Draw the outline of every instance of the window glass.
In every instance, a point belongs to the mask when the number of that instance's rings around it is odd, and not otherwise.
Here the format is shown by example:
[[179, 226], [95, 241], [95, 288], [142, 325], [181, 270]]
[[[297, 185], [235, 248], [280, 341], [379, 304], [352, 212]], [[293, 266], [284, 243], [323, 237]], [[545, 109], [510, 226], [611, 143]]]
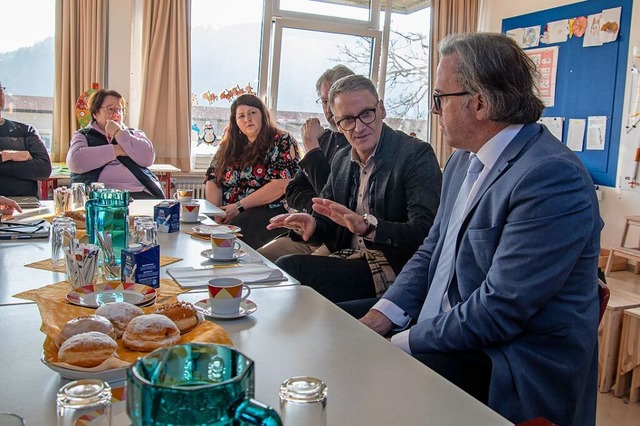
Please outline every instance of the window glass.
[[[280, 9], [289, 11], [321, 15], [333, 17], [354, 19], [368, 22], [370, 13], [369, 14], [370, 3], [363, 0], [359, 1], [331, 0], [280, 0]], [[348, 5], [349, 3], [354, 4], [358, 4], [358, 7]]]
[[208, 167], [210, 159], [216, 150], [229, 116], [229, 108], [234, 96], [226, 97], [235, 89], [257, 91], [262, 30], [263, 0], [236, 0], [232, 2], [203, 0], [193, 0], [191, 14], [192, 129], [191, 135], [192, 149], [192, 168], [201, 169]]
[[[303, 123], [309, 118], [314, 116], [320, 119], [324, 127], [328, 126], [320, 105], [315, 104], [318, 97], [315, 86], [317, 80], [324, 71], [340, 63], [339, 57], [342, 49], [362, 49], [361, 62], [345, 64], [357, 74], [370, 75], [372, 44], [372, 39], [365, 37], [285, 28], [283, 29], [276, 119], [280, 127], [290, 132], [301, 143], [300, 129]], [[308, 54], [309, 46], [313, 46], [313, 55]]]
[[22, 0], [18, 2], [7, 2], [2, 8], [2, 36], [0, 36], [0, 80], [6, 88], [5, 97], [5, 107], [1, 115], [8, 119], [30, 124], [38, 130], [49, 151], [50, 151], [53, 116], [54, 70], [55, 2], [50, 0]]
[[[423, 141], [428, 139], [428, 122], [430, 118], [429, 55], [430, 16], [431, 8], [425, 7], [412, 13], [392, 13], [391, 19], [389, 43], [389, 51], [387, 62], [385, 93], [385, 105], [387, 112], [387, 124], [406, 133], [415, 132]], [[426, 1], [421, 3], [426, 6]]]

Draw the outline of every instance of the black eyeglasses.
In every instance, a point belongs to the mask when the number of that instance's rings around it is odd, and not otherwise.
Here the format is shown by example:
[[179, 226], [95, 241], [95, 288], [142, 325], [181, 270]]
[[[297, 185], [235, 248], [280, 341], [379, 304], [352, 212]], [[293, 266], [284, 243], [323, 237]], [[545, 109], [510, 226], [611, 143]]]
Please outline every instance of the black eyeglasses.
[[355, 129], [356, 125], [356, 119], [359, 119], [363, 124], [367, 125], [372, 123], [376, 118], [376, 113], [377, 107], [374, 107], [363, 110], [358, 116], [350, 116], [340, 119], [336, 123], [342, 130], [349, 131]]
[[462, 92], [459, 92], [442, 94], [434, 93], [432, 94], [433, 104], [435, 110], [438, 111], [441, 109], [441, 98], [446, 97], [462, 96], [469, 95], [470, 93], [466, 91]]
[[316, 100], [316, 104], [320, 106], [324, 106], [328, 104], [328, 99], [319, 98]]

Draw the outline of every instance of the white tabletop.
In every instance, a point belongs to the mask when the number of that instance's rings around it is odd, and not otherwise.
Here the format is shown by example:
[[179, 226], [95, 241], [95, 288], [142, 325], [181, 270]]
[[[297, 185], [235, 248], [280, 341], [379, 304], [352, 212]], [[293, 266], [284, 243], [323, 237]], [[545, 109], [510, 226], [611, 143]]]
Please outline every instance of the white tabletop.
[[[226, 329], [237, 348], [256, 362], [256, 398], [278, 410], [278, 389], [281, 382], [290, 377], [301, 375], [313, 376], [324, 380], [328, 387], [328, 425], [370, 426], [375, 425], [509, 425], [509, 422], [364, 326], [310, 288], [302, 286], [285, 286], [274, 288], [255, 289], [250, 297], [258, 306], [257, 311], [244, 319], [215, 321]], [[25, 417], [28, 425], [55, 425], [55, 391], [66, 382], [39, 361], [44, 335], [39, 331], [40, 319], [36, 305], [0, 306], [0, 340], [12, 343], [0, 345], [0, 363], [3, 367], [3, 383], [0, 389], [0, 411], [13, 412]], [[124, 424], [123, 404], [114, 405], [115, 425]], [[200, 297], [186, 294], [185, 299]]]
[[[51, 258], [50, 239], [45, 239], [0, 241], [0, 305], [6, 304], [25, 303], [24, 299], [13, 298], [12, 295], [27, 290], [37, 288], [65, 280], [66, 274], [24, 267], [25, 264]], [[181, 232], [168, 233], [158, 233], [161, 255], [184, 259], [179, 262], [173, 263], [168, 267], [197, 266], [209, 265], [209, 261], [200, 255], [202, 251], [211, 248], [210, 242], [192, 237], [185, 232], [192, 228], [195, 224], [181, 224]], [[153, 206], [157, 205], [160, 200], [136, 200], [130, 206], [130, 214], [143, 215], [153, 215]], [[41, 201], [44, 207], [26, 211], [22, 214], [15, 215], [16, 219], [25, 219], [53, 213], [52, 207], [53, 201]], [[245, 260], [260, 257], [268, 266], [276, 267], [272, 263], [265, 259], [249, 246], [242, 244], [242, 248], [247, 254]], [[297, 280], [286, 274], [287, 281], [263, 284], [260, 286], [273, 286], [299, 284]], [[212, 216], [224, 213], [217, 207], [208, 203], [207, 214]], [[161, 267], [161, 277], [170, 278], [166, 272], [166, 267]], [[213, 224], [212, 219], [205, 219], [202, 224]]]

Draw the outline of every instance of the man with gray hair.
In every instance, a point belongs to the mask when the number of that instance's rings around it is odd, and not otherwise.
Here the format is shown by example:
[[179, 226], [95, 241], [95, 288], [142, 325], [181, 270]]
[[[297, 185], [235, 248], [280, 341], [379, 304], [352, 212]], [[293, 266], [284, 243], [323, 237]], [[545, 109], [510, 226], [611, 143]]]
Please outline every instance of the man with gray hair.
[[[317, 197], [326, 183], [329, 175], [331, 161], [338, 150], [349, 145], [343, 134], [337, 131], [335, 121], [328, 102], [329, 91], [333, 83], [341, 78], [355, 74], [352, 70], [345, 66], [339, 64], [325, 71], [316, 82], [316, 91], [319, 97], [316, 102], [322, 107], [324, 115], [329, 124], [330, 128], [326, 129], [322, 127], [318, 118], [309, 118], [302, 127], [301, 131], [305, 154], [299, 163], [300, 169], [288, 185], [286, 189], [286, 199], [289, 207], [302, 212], [311, 212], [312, 198]], [[273, 262], [283, 255], [296, 253], [309, 254], [317, 250], [318, 246], [293, 241], [288, 236], [284, 235], [275, 239], [259, 249], [258, 252]]]
[[387, 112], [371, 80], [363, 76], [353, 75], [338, 80], [331, 86], [328, 99], [338, 130], [347, 138], [351, 148], [339, 150], [334, 157], [329, 178], [319, 198], [313, 198], [313, 214], [303, 213], [275, 216], [267, 228], [289, 228], [291, 237], [314, 245], [325, 244], [331, 253], [330, 257], [295, 254], [281, 257], [275, 263], [305, 285], [311, 286], [330, 300], [337, 302], [380, 296], [392, 283], [396, 275], [422, 242], [433, 222], [440, 198], [441, 174], [434, 152], [428, 143], [392, 129], [382, 122]]
[[439, 45], [440, 61], [437, 68], [431, 111], [441, 126], [445, 142], [456, 149], [445, 166], [442, 202], [429, 235], [389, 289], [361, 321], [383, 336], [395, 331], [390, 341], [516, 424], [540, 416], [562, 426], [587, 426], [595, 424], [598, 361], [597, 338], [599, 307], [597, 271], [602, 226], [593, 181], [577, 156], [537, 122], [544, 108], [536, 90], [536, 65], [512, 40], [502, 34], [470, 33], [448, 36]]

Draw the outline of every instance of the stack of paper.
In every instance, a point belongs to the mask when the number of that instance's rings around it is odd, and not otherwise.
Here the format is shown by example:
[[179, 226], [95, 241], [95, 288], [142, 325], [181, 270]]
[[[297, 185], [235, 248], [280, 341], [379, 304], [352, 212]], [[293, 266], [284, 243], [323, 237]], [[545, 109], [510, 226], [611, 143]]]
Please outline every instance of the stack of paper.
[[167, 272], [181, 287], [185, 288], [206, 287], [210, 279], [217, 278], [237, 278], [243, 280], [246, 285], [283, 281], [286, 280], [281, 270], [273, 268], [263, 264], [250, 263], [252, 264], [239, 264], [238, 266], [226, 265], [215, 265], [199, 267], [177, 267], [167, 268]]

